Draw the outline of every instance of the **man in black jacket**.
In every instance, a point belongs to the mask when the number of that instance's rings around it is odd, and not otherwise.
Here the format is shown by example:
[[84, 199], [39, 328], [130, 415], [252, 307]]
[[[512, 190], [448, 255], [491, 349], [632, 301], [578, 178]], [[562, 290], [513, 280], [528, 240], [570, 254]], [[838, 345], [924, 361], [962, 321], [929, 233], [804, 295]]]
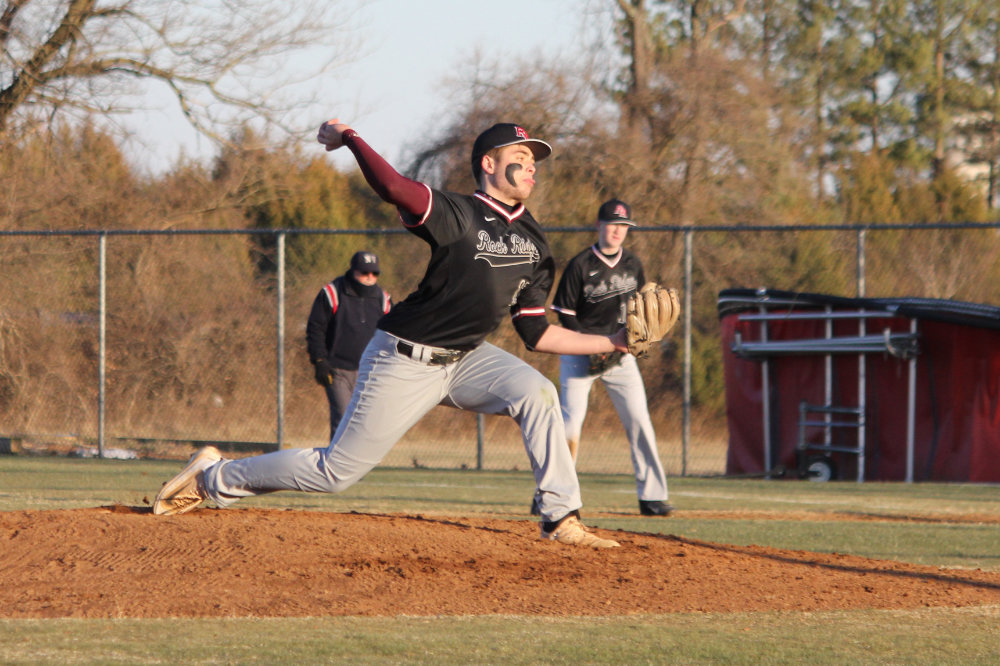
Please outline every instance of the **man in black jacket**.
[[330, 434], [331, 440], [351, 399], [357, 378], [360, 359], [366, 346], [374, 334], [379, 318], [390, 310], [392, 305], [389, 294], [376, 284], [380, 273], [378, 258], [374, 253], [359, 251], [353, 255], [347, 272], [324, 286], [314, 300], [306, 328], [307, 347], [310, 359], [314, 366], [316, 381], [325, 388], [330, 408]]

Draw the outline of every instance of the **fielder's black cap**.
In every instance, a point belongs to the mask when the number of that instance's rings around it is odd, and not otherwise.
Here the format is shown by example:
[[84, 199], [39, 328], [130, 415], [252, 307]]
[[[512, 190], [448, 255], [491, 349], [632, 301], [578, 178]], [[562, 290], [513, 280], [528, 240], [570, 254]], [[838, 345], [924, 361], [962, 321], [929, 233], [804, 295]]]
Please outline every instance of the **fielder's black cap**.
[[636, 223], [632, 220], [631, 209], [628, 204], [618, 199], [610, 199], [600, 206], [598, 213], [598, 221], [607, 223], [624, 224], [636, 227]]
[[526, 144], [533, 154], [536, 161], [540, 161], [551, 155], [552, 147], [544, 141], [530, 138], [528, 134], [524, 128], [512, 123], [498, 123], [481, 133], [474, 142], [471, 159], [473, 174], [478, 180], [482, 156], [495, 148], [518, 144]]
[[360, 251], [353, 254], [350, 264], [350, 268], [361, 273], [372, 273], [379, 274], [380, 270], [378, 258], [375, 254], [365, 251]]

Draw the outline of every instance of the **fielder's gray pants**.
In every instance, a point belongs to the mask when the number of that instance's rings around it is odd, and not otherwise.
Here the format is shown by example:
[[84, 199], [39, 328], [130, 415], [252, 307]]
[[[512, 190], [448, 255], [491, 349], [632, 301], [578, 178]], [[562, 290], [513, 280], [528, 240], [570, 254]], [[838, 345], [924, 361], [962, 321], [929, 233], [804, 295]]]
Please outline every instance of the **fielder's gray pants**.
[[[523, 441], [534, 475], [543, 520], [557, 520], [582, 506], [577, 475], [568, 449], [555, 385], [524, 361], [486, 342], [457, 362], [444, 366], [419, 361], [397, 352], [398, 338], [378, 329], [364, 352], [353, 397], [330, 445], [324, 448], [289, 449], [239, 460], [223, 460], [207, 469], [204, 475], [205, 491], [216, 504], [225, 508], [240, 498], [278, 490], [292, 490], [329, 493], [343, 491], [359, 480], [386, 456], [397, 441], [437, 403], [487, 414], [508, 414], [520, 425]], [[426, 358], [432, 348], [424, 348]], [[419, 356], [421, 345], [414, 345]]]
[[594, 381], [598, 379], [603, 383], [623, 425], [629, 442], [637, 489], [638, 499], [655, 501], [668, 499], [667, 479], [658, 454], [654, 430], [649, 413], [644, 385], [635, 357], [628, 355], [623, 356], [621, 363], [612, 367], [597, 375], [588, 375], [588, 356], [572, 355], [562, 355], [560, 362], [561, 406], [568, 439], [579, 443], [583, 424], [587, 411], [589, 394]]

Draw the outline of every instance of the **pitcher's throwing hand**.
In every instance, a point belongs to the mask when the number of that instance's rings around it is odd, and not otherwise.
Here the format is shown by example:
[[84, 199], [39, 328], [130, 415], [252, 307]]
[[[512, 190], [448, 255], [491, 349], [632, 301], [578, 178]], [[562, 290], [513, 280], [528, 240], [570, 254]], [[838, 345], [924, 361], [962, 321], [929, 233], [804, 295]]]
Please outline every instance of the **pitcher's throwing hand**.
[[317, 141], [325, 146], [327, 151], [333, 151], [343, 146], [343, 133], [349, 130], [353, 132], [348, 125], [339, 122], [339, 119], [335, 118], [322, 124], [318, 132]]

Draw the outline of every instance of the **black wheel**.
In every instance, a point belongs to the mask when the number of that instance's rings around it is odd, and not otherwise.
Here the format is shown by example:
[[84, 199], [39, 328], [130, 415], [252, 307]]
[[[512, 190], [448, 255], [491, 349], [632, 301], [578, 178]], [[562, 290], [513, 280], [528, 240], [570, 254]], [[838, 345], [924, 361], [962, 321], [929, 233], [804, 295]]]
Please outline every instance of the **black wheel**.
[[818, 456], [812, 457], [807, 461], [806, 469], [809, 480], [815, 482], [825, 482], [837, 479], [837, 471], [836, 466], [831, 458], [824, 456]]

